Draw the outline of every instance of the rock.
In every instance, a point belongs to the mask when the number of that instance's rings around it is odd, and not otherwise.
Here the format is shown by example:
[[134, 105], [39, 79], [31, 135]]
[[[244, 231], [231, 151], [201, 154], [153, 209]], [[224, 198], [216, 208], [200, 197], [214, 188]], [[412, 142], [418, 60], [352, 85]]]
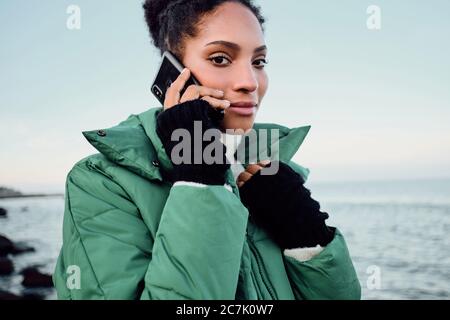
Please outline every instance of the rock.
[[23, 276], [23, 278], [22, 285], [26, 287], [53, 287], [53, 284], [51, 275], [41, 273], [37, 268], [33, 266], [34, 267], [28, 267], [24, 269], [20, 272]]
[[8, 254], [13, 250], [14, 246], [13, 244], [9, 239], [2, 235], [0, 235], [0, 258], [1, 256], [5, 256]]
[[1, 290], [0, 291], [0, 300], [21, 300], [22, 297], [20, 296], [7, 291]]
[[10, 240], [4, 236], [0, 234], [0, 258], [1, 256], [5, 256], [8, 254], [12, 254], [14, 255], [23, 253], [28, 252], [33, 252], [36, 250], [33, 248], [28, 246], [22, 242], [18, 242], [15, 244]]
[[0, 207], [0, 217], [6, 217], [7, 215], [7, 210], [3, 208]]
[[22, 296], [6, 291], [0, 289], [0, 300], [44, 300], [44, 296], [41, 295], [36, 293], [24, 293]]
[[14, 270], [14, 266], [11, 260], [5, 257], [0, 257], [0, 275], [10, 275]]
[[21, 242], [16, 242], [14, 245], [13, 249], [11, 253], [14, 255], [19, 254], [30, 252], [35, 252], [35, 249], [32, 247], [27, 246], [25, 243]]
[[41, 294], [33, 292], [34, 293], [30, 293], [22, 292], [22, 300], [44, 300], [45, 298], [45, 296]]

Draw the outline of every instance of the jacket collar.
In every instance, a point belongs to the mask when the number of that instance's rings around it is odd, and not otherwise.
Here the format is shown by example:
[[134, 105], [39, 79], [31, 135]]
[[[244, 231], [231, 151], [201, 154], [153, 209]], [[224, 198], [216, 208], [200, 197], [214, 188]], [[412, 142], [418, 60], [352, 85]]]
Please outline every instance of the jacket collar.
[[[149, 179], [163, 181], [160, 169], [168, 170], [172, 170], [172, 164], [164, 149], [161, 141], [156, 132], [156, 118], [163, 109], [163, 107], [150, 109], [137, 115], [131, 115], [124, 121], [113, 127], [106, 129], [86, 131], [82, 132], [86, 139], [101, 153], [109, 160], [121, 165], [142, 176]], [[260, 129], [278, 129], [279, 135], [279, 160], [286, 162], [290, 161], [303, 142], [311, 127], [310, 125], [293, 128], [288, 128], [280, 125], [269, 123], [255, 123], [253, 127], [256, 133], [256, 140], [259, 147]], [[241, 161], [245, 166], [250, 162], [245, 159], [245, 161]]]

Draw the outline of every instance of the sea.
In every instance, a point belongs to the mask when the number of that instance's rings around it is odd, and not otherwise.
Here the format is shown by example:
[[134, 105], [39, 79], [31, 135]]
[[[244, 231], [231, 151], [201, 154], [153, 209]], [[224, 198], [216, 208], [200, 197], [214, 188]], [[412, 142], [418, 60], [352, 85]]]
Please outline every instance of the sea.
[[[330, 214], [326, 224], [339, 228], [344, 237], [362, 288], [362, 300], [397, 300], [450, 299], [450, 179], [422, 179], [422, 180], [323, 182], [307, 182], [306, 186], [311, 190], [312, 197], [321, 203], [321, 210]], [[0, 288], [17, 294], [36, 293], [43, 295], [47, 299], [57, 299], [54, 288], [40, 289], [28, 289], [21, 286], [22, 277], [18, 272], [28, 266], [38, 266], [41, 271], [49, 274], [53, 272], [62, 242], [62, 223], [64, 208], [64, 196], [53, 196], [51, 197], [0, 199], [0, 206], [8, 210], [8, 216], [0, 219], [0, 233], [13, 241], [21, 241], [35, 248], [35, 252], [21, 254], [12, 257], [16, 272], [11, 276], [0, 276]]]

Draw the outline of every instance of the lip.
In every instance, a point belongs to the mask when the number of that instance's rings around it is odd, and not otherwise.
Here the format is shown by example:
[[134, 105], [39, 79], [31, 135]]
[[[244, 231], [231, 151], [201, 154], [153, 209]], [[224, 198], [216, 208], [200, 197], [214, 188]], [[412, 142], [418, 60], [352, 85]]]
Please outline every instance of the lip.
[[251, 108], [256, 107], [257, 103], [251, 102], [246, 102], [243, 101], [239, 102], [231, 103], [230, 107], [235, 108]]
[[258, 104], [251, 102], [235, 102], [237, 103], [232, 103], [228, 109], [226, 109], [234, 113], [244, 116], [251, 116], [256, 113], [256, 105]]

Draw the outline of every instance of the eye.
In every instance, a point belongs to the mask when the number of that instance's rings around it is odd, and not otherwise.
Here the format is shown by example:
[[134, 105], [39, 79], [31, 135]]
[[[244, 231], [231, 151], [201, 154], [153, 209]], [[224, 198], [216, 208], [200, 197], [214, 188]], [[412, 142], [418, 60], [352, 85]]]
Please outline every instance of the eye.
[[223, 55], [215, 55], [217, 56], [213, 56], [208, 59], [208, 60], [216, 62], [215, 64], [221, 66], [225, 66], [227, 65], [219, 62], [222, 62], [225, 60], [227, 60], [229, 61], [228, 57], [227, 57]]
[[262, 69], [263, 68], [265, 68], [263, 67], [269, 63], [267, 59], [257, 59], [259, 60], [255, 60], [255, 62], [260, 62], [264, 63], [261, 65], [256, 66]]
[[[220, 66], [225, 66], [229, 64], [227, 64], [222, 62], [227, 61], [228, 61], [231, 63], [230, 59], [227, 56], [223, 55], [217, 55], [209, 58], [208, 60], [213, 61], [215, 65]], [[256, 67], [260, 69], [264, 68], [264, 66], [268, 64], [268, 61], [265, 59], [258, 59], [254, 62], [257, 63], [259, 62], [263, 64], [257, 64]]]

